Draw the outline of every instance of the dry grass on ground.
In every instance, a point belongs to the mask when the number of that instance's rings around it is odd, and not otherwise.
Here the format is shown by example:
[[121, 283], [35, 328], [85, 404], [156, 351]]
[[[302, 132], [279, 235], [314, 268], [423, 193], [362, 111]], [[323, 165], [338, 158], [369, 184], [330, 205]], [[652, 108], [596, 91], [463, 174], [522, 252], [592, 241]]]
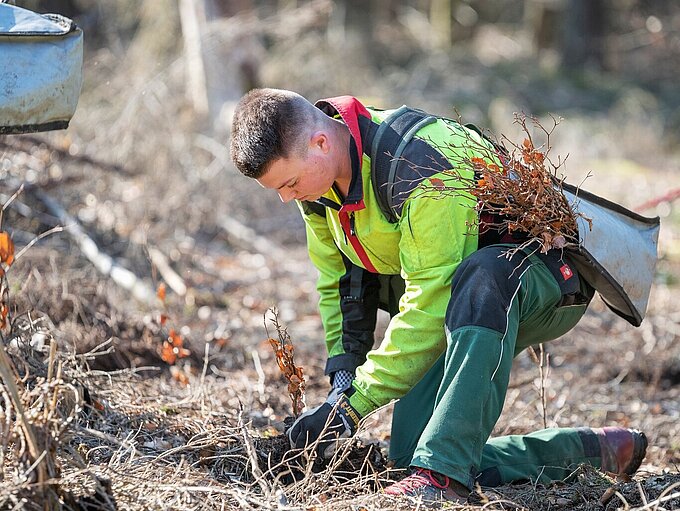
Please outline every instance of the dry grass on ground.
[[[273, 358], [264, 343], [253, 351], [242, 345], [228, 344], [220, 347], [208, 342], [203, 357], [191, 357], [184, 367], [189, 382], [182, 386], [165, 366], [101, 371], [93, 367], [113, 365], [117, 359], [107, 341], [79, 355], [68, 343], [52, 354], [49, 348], [53, 339], [49, 316], [35, 312], [14, 321], [7, 350], [21, 382], [16, 385], [22, 397], [26, 422], [47, 453], [36, 465], [26, 442], [26, 428], [18, 419], [10, 397], [5, 395], [3, 407], [6, 424], [0, 500], [3, 508], [41, 509], [49, 495], [64, 502], [64, 509], [402, 509], [420, 504], [380, 495], [377, 490], [402, 473], [387, 469], [377, 439], [387, 439], [384, 411], [368, 419], [360, 437], [373, 445], [369, 448], [353, 442], [347, 444], [330, 466], [320, 472], [301, 455], [288, 453], [287, 443], [281, 435], [282, 423], [291, 406]], [[547, 487], [530, 483], [480, 490], [471, 497], [470, 507], [490, 509], [616, 509], [627, 506], [637, 509], [671, 509], [680, 505], [680, 473], [659, 471], [679, 454], [671, 444], [677, 436], [673, 409], [650, 411], [634, 392], [639, 386], [619, 381], [626, 398], [619, 401], [623, 411], [637, 401], [638, 412], [614, 414], [615, 422], [634, 425], [650, 414], [648, 426], [653, 446], [645, 470], [630, 481], [619, 481], [585, 466], [576, 468], [569, 480]], [[503, 424], [513, 432], [537, 428], [537, 394], [532, 383], [515, 379]], [[584, 417], [580, 414], [568, 415], [572, 406], [585, 405], [594, 410], [605, 394], [588, 398], [587, 389], [572, 388], [569, 402], [556, 409], [566, 382], [547, 381], [549, 416], [564, 426]], [[321, 363], [310, 347], [304, 346], [298, 352], [298, 361]], [[525, 379], [538, 376], [535, 367], [518, 368], [518, 377]], [[312, 385], [309, 400], [320, 399], [324, 386]], [[50, 475], [39, 483], [39, 464], [45, 464]], [[320, 379], [320, 369], [313, 364], [309, 366], [312, 381]], [[115, 339], [116, 349], [124, 351], [130, 340]], [[142, 324], [138, 330], [151, 337], [158, 336]], [[599, 403], [606, 415], [616, 403]], [[517, 398], [515, 390], [521, 390], [524, 398]], [[664, 387], [663, 378], [653, 385]]]
[[[236, 277], [223, 302], [190, 306], [169, 292], [165, 312], [186, 337], [191, 354], [170, 366], [162, 360], [161, 344], [167, 333], [156, 320], [162, 308], [159, 303], [142, 314], [124, 305], [125, 293], [101, 277], [75, 250], [68, 238], [55, 236], [34, 247], [12, 266], [8, 279], [14, 322], [5, 339], [20, 381], [17, 385], [30, 424], [46, 455], [36, 464], [9, 395], [4, 394], [3, 482], [0, 486], [0, 507], [42, 509], [46, 498], [62, 499], [65, 509], [229, 509], [402, 509], [420, 504], [382, 496], [377, 490], [403, 473], [387, 470], [381, 450], [366, 451], [365, 445], [373, 444], [383, 451], [389, 440], [389, 408], [367, 418], [360, 445], [351, 444], [328, 470], [318, 472], [302, 458], [293, 459], [281, 434], [284, 418], [290, 414], [291, 402], [264, 333], [263, 316], [270, 303], [284, 304], [288, 327], [296, 345], [296, 362], [304, 367], [308, 382], [307, 401], [312, 405], [322, 399], [327, 389], [319, 343], [321, 334], [314, 312], [313, 271], [273, 266], [267, 259], [253, 265], [253, 255], [237, 249], [220, 256], [221, 265]], [[678, 427], [678, 342], [680, 319], [675, 310], [677, 288], [661, 284], [655, 287], [647, 322], [635, 330], [608, 312], [598, 301], [574, 332], [546, 346], [551, 362], [544, 365], [545, 378], [527, 355], [518, 356], [504, 412], [495, 434], [523, 433], [546, 426], [619, 425], [642, 428], [651, 440], [643, 470], [629, 483], [581, 466], [568, 481], [546, 487], [529, 483], [482, 490], [470, 500], [475, 508], [548, 510], [553, 509], [671, 509], [680, 506]], [[209, 278], [205, 262], [187, 272], [197, 283]], [[6, 218], [16, 228], [30, 229], [14, 211]], [[290, 247], [287, 257], [304, 261], [304, 249]], [[26, 194], [23, 203], [37, 209], [40, 205]], [[662, 261], [661, 270], [672, 271], [672, 261]], [[255, 277], [265, 268], [269, 272], [266, 281]], [[46, 466], [43, 484], [39, 484], [41, 463]], [[181, 261], [193, 261], [186, 248]], [[50, 356], [52, 339], [60, 348]]]

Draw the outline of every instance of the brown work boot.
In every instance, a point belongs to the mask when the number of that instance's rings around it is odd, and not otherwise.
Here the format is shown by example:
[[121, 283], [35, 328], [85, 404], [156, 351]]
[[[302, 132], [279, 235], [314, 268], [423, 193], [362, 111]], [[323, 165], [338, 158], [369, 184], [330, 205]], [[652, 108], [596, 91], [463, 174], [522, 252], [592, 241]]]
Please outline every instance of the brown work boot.
[[597, 437], [600, 446], [602, 470], [618, 474], [626, 474], [630, 475], [634, 474], [641, 464], [644, 458], [648, 444], [646, 437], [641, 431], [618, 427], [605, 427], [603, 428], [589, 428]]
[[426, 503], [443, 502], [466, 503], [469, 491], [464, 485], [442, 474], [431, 470], [418, 467], [413, 467], [413, 472], [402, 480], [387, 487], [384, 491], [385, 494], [406, 496], [419, 499]]

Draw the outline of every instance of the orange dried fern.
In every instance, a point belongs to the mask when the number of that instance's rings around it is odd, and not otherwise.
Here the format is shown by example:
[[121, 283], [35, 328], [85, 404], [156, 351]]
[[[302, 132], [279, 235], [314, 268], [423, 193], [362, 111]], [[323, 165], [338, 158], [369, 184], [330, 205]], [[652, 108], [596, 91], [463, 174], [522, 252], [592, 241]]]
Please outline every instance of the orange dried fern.
[[294, 362], [294, 348], [287, 330], [280, 324], [278, 316], [278, 308], [272, 307], [268, 310], [273, 316], [271, 320], [277, 332], [278, 340], [270, 337], [265, 324], [269, 342], [275, 354], [277, 364], [280, 370], [288, 382], [288, 387], [287, 389], [293, 405], [293, 413], [295, 417], [299, 416], [305, 406], [304, 398], [305, 384], [302, 367], [296, 366]]

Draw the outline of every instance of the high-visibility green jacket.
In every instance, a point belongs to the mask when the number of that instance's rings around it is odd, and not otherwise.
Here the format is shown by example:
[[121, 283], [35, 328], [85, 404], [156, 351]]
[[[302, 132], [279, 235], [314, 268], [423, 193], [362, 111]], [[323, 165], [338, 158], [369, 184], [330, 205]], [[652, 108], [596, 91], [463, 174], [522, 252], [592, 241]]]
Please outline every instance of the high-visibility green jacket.
[[[474, 180], [473, 170], [463, 163], [491, 145], [476, 133], [453, 121], [440, 119], [420, 129], [408, 144], [397, 167], [393, 193], [400, 218], [395, 224], [387, 220], [378, 204], [371, 177], [371, 141], [378, 127], [390, 112], [366, 108], [356, 98], [345, 96], [319, 101], [316, 106], [329, 115], [342, 119], [351, 132], [350, 151], [353, 173], [348, 195], [343, 199], [333, 188], [316, 203], [299, 203], [305, 223], [310, 258], [319, 271], [317, 288], [320, 295], [320, 309], [329, 357], [325, 372], [330, 373], [340, 369], [357, 370], [350, 402], [362, 415], [406, 394], [421, 378], [446, 349], [444, 319], [450, 297], [452, 276], [463, 259], [477, 249], [475, 198], [465, 191], [451, 193], [451, 187], [460, 188], [465, 180]], [[406, 289], [399, 298], [398, 313], [393, 316], [379, 348], [372, 350], [375, 317], [380, 300], [380, 275], [401, 275]]]

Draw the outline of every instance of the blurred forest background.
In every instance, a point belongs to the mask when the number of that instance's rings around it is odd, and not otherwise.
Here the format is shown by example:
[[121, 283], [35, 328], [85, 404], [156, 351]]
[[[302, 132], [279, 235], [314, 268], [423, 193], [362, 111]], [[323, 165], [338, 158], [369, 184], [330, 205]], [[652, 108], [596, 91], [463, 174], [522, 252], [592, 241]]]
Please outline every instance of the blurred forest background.
[[[115, 0], [15, 0], [18, 6], [70, 16], [85, 31], [84, 81], [79, 105], [68, 131], [0, 137], [0, 201], [5, 202], [23, 182], [28, 187], [5, 213], [3, 227], [11, 232], [19, 251], [39, 234], [58, 225], [77, 226], [111, 262], [132, 272], [122, 281], [84, 256], [82, 238], [71, 228], [38, 241], [8, 272], [14, 311], [39, 311], [45, 330], [65, 348], [81, 354], [107, 343], [88, 363], [93, 371], [157, 366], [161, 372], [135, 372], [136, 384], [113, 393], [95, 385], [111, 409], [124, 408], [134, 424], [107, 432], [124, 440], [141, 413], [133, 398], [142, 391], [166, 400], [212, 380], [214, 406], [223, 411], [242, 405], [253, 425], [261, 428], [290, 413], [285, 392], [271, 389], [281, 381], [263, 330], [263, 312], [277, 304], [309, 379], [308, 403], [313, 405], [326, 393], [314, 271], [307, 259], [299, 211], [236, 172], [228, 156], [229, 129], [235, 102], [252, 87], [263, 86], [293, 89], [311, 100], [349, 93], [378, 108], [412, 106], [471, 122], [518, 142], [521, 132], [513, 123], [513, 112], [531, 113], [550, 126], [552, 115], [563, 119], [550, 139], [552, 156], [569, 157], [560, 169], [570, 181], [649, 216], [661, 215], [660, 261], [647, 319], [637, 330], [614, 316], [598, 301], [578, 328], [550, 346], [552, 372], [544, 383], [537, 382], [538, 369], [528, 356], [520, 355], [498, 433], [524, 432], [546, 425], [625, 425], [644, 428], [651, 438], [647, 469], [676, 471], [680, 457], [680, 210], [677, 199], [680, 179], [680, 2], [665, 0]], [[154, 318], [162, 309], [183, 337], [191, 355], [170, 363], [162, 356], [163, 328]], [[367, 437], [389, 440], [388, 412], [380, 412]], [[161, 281], [168, 285], [167, 303], [159, 304], [155, 291]], [[536, 389], [547, 384], [547, 398]]]

